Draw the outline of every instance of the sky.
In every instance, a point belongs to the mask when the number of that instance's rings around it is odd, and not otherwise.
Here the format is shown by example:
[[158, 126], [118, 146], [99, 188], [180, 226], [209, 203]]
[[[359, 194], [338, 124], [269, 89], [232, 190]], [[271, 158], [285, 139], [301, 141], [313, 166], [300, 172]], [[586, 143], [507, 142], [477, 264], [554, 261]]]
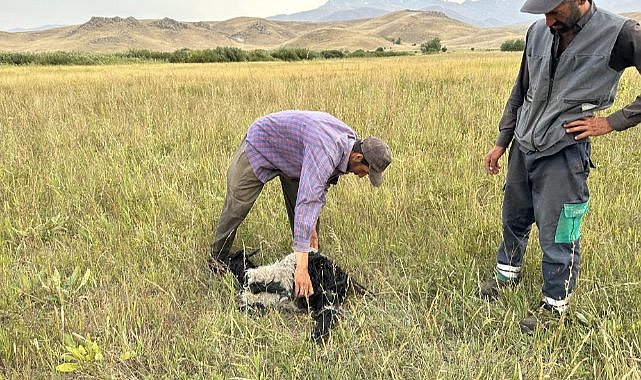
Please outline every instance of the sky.
[[181, 21], [218, 21], [240, 16], [265, 17], [284, 13], [288, 14], [317, 8], [328, 0], [143, 0], [6, 0], [0, 0], [0, 30], [6, 31], [17, 28], [29, 28], [47, 25], [75, 25], [84, 23], [94, 16], [113, 17], [117, 16], [124, 17], [132, 16], [138, 19], [158, 19], [167, 17]]

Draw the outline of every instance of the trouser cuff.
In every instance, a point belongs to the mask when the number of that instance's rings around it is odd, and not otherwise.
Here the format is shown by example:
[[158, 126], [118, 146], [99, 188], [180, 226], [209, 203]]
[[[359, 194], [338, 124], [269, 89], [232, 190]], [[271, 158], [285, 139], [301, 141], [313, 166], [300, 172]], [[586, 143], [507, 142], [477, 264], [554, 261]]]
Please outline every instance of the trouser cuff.
[[556, 300], [552, 298], [545, 296], [543, 298], [543, 302], [554, 310], [560, 313], [563, 313], [569, 310], [569, 302], [570, 298], [569, 296], [562, 300]]
[[505, 282], [512, 282], [517, 281], [520, 275], [521, 271], [521, 267], [512, 266], [498, 263], [496, 269], [496, 276], [498, 281]]

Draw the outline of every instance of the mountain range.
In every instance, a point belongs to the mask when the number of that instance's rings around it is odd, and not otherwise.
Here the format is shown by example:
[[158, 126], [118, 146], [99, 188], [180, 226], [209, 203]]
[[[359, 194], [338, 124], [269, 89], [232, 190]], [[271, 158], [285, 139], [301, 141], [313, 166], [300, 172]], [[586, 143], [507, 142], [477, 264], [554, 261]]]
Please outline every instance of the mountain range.
[[146, 49], [156, 51], [173, 51], [181, 48], [200, 49], [213, 48], [219, 46], [231, 46], [246, 49], [272, 49], [282, 47], [302, 47], [314, 50], [339, 49], [352, 51], [358, 49], [373, 50], [379, 47], [394, 50], [418, 50], [422, 43], [438, 36], [447, 47], [492, 49], [498, 47], [503, 40], [522, 37], [526, 26], [507, 28], [479, 28], [451, 18], [440, 12], [426, 11], [396, 11], [376, 18], [327, 22], [303, 22], [270, 20], [259, 18], [241, 17], [223, 21], [182, 22], [167, 18], [156, 20], [141, 20], [131, 17], [93, 17], [84, 24], [31, 32], [15, 33], [0, 32], [0, 51], [30, 51], [34, 52], [57, 51], [121, 52], [131, 49]]
[[[153, 20], [141, 20], [131, 17], [93, 17], [84, 24], [37, 31], [17, 33], [0, 32], [0, 51], [29, 52], [64, 51], [107, 52], [123, 52], [132, 49], [145, 49], [155, 51], [174, 51], [181, 48], [204, 49], [226, 46], [238, 47], [246, 50], [257, 49], [273, 49], [283, 47], [302, 47], [318, 51], [336, 49], [353, 51], [358, 49], [373, 50], [380, 47], [387, 50], [406, 51], [417, 51], [422, 43], [438, 37], [447, 49], [498, 49], [505, 40], [523, 38], [528, 24], [521, 24], [508, 27], [481, 28], [447, 16], [444, 12], [403, 10], [390, 13], [374, 18], [326, 22], [281, 21], [258, 18], [242, 17], [220, 21], [183, 22], [168, 18]], [[641, 21], [641, 12], [626, 14]]]
[[[435, 11], [440, 11], [452, 18], [480, 27], [498, 27], [530, 22], [541, 16], [526, 14], [519, 12], [524, 0], [466, 0], [460, 3], [446, 0], [330, 0], [321, 6], [312, 10], [287, 15], [283, 14], [270, 17], [267, 19], [286, 21], [334, 21], [358, 19], [376, 17], [391, 12], [405, 9]], [[617, 13], [641, 11], [641, 0], [610, 0], [606, 3], [596, 2], [597, 6], [603, 5], [609, 10]]]

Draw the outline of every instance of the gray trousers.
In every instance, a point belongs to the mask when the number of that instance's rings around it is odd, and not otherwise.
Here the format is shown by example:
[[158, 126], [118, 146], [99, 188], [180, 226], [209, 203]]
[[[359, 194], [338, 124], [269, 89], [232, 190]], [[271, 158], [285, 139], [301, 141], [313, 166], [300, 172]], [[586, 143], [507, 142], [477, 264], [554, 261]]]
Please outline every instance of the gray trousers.
[[548, 304], [560, 308], [566, 307], [578, 277], [580, 264], [580, 251], [579, 247], [580, 227], [583, 217], [587, 211], [589, 195], [587, 180], [590, 169], [590, 142], [571, 145], [552, 155], [542, 156], [538, 153], [525, 153], [519, 149], [518, 143], [513, 142], [510, 150], [502, 213], [503, 239], [497, 254], [497, 275], [501, 280], [515, 279], [519, 277], [532, 224], [536, 222], [539, 232], [539, 240], [542, 250], [543, 298]]
[[[255, 175], [250, 165], [244, 150], [244, 140], [233, 156], [227, 172], [227, 191], [224, 204], [215, 234], [215, 238], [211, 248], [211, 257], [224, 260], [230, 256], [231, 248], [238, 228], [250, 211], [265, 185]], [[295, 208], [297, 199], [299, 180], [286, 177], [282, 174], [275, 174], [280, 180], [291, 230], [293, 237]], [[320, 224], [318, 220], [315, 228], [318, 233]]]

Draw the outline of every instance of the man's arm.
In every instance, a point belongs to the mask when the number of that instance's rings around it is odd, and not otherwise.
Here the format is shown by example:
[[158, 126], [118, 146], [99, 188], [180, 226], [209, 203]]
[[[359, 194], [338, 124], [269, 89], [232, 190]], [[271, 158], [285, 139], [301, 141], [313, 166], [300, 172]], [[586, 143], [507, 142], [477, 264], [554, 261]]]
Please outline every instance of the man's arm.
[[334, 172], [337, 165], [327, 153], [325, 147], [311, 147], [305, 148], [294, 216], [294, 242], [293, 247], [297, 262], [294, 276], [296, 296], [301, 297], [313, 295], [313, 289], [307, 268], [308, 258], [308, 252], [314, 248], [312, 239], [315, 235], [316, 223], [326, 199], [326, 183]]
[[526, 50], [523, 54], [519, 71], [517, 78], [514, 84], [507, 102], [504, 109], [502, 117], [499, 123], [499, 135], [495, 145], [507, 148], [512, 140], [517, 119], [517, 114], [524, 101], [529, 85], [529, 74], [526, 56]]
[[504, 109], [502, 117], [499, 123], [499, 135], [493, 148], [488, 152], [484, 158], [484, 166], [487, 173], [493, 175], [498, 174], [500, 167], [498, 163], [499, 160], [505, 152], [513, 137], [516, 125], [518, 109], [522, 106], [525, 97], [529, 86], [529, 74], [527, 64], [526, 50], [524, 50], [518, 75]]
[[[636, 67], [637, 71], [641, 74], [641, 25], [636, 20], [628, 20], [624, 25], [618, 37], [612, 52], [610, 62], [610, 66], [616, 70], [622, 70], [628, 67]], [[641, 94], [634, 101], [617, 111], [607, 117], [607, 121], [614, 130], [621, 131], [641, 123]]]
[[[573, 121], [565, 124], [566, 133], [580, 133], [574, 138], [578, 140], [593, 136], [599, 136], [612, 132], [613, 130], [622, 131], [641, 123], [641, 94], [631, 103], [619, 110], [606, 117], [588, 117]], [[641, 27], [639, 23], [633, 20], [628, 20], [624, 25], [618, 37], [612, 52], [609, 64], [611, 68], [620, 71], [628, 67], [636, 67], [637, 71], [641, 74]]]

